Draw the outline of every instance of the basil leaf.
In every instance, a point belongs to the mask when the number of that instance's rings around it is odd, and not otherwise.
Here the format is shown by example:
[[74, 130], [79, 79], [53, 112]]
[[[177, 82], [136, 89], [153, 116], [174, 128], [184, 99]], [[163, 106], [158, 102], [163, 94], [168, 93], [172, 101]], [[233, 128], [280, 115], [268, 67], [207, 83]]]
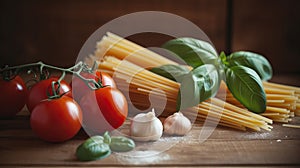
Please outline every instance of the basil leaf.
[[208, 64], [200, 66], [199, 66], [189, 73], [183, 76], [181, 84], [180, 90], [177, 101], [177, 110], [178, 110], [194, 106], [207, 99], [215, 95], [217, 92], [219, 88], [220, 84], [220, 77], [217, 69], [214, 65]]
[[209, 98], [216, 95], [217, 92], [219, 88], [220, 84], [220, 77], [218, 71], [215, 66], [210, 64], [206, 64], [198, 67], [192, 71], [193, 75], [195, 78], [199, 88], [200, 92], [200, 102], [204, 101]]
[[190, 70], [185, 66], [181, 65], [173, 65], [169, 64], [171, 65], [164, 65], [150, 69], [150, 71], [167, 78], [172, 80], [174, 81], [181, 82], [184, 75], [188, 74]]
[[200, 94], [199, 85], [198, 87], [196, 76], [193, 75], [192, 72], [188, 73], [189, 74], [184, 75], [181, 83], [180, 88], [177, 99], [177, 110], [183, 109], [197, 105], [200, 101]]
[[204, 41], [192, 38], [184, 37], [183, 38], [179, 38], [171, 40], [164, 44], [162, 47], [174, 53], [174, 56], [183, 60], [187, 64], [195, 68], [204, 64], [212, 64], [217, 65], [217, 61], [218, 55], [216, 51], [213, 46], [209, 43]]
[[255, 53], [244, 51], [238, 51], [240, 52], [235, 52], [228, 56], [226, 60], [231, 68], [231, 66], [242, 65], [248, 67], [256, 71], [256, 72], [260, 77], [263, 80], [268, 80], [272, 78], [272, 68], [269, 62], [266, 58], [261, 55]]
[[76, 151], [76, 155], [79, 160], [84, 161], [90, 161], [104, 158], [110, 155], [112, 153], [108, 144], [104, 143], [104, 138], [101, 136], [93, 136], [87, 140], [79, 146], [78, 147]]
[[252, 111], [257, 113], [261, 113], [265, 111], [266, 109], [266, 96], [264, 91], [262, 82], [260, 78], [256, 72], [250, 68], [243, 66], [232, 66], [234, 67], [227, 68], [226, 71], [226, 83], [228, 87], [228, 88], [236, 99], [240, 101], [246, 108]]
[[114, 136], [112, 137], [111, 138], [110, 149], [115, 152], [127, 152], [133, 150], [135, 148], [135, 144], [133, 140], [125, 137], [119, 136]]

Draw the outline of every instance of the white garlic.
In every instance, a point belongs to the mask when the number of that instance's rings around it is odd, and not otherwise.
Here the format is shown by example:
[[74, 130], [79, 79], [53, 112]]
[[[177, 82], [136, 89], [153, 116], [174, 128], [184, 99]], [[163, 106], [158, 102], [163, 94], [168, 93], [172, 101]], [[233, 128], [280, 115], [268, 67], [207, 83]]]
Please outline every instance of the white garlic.
[[142, 113], [137, 115], [131, 120], [130, 133], [132, 138], [138, 141], [155, 141], [159, 139], [162, 135], [163, 131], [163, 127], [162, 123], [155, 115], [154, 109], [151, 110], [153, 111], [146, 113]]
[[181, 112], [178, 112], [166, 118], [163, 125], [164, 127], [164, 133], [172, 135], [183, 135], [187, 134], [190, 130], [192, 126], [192, 125], [189, 119], [182, 114]]

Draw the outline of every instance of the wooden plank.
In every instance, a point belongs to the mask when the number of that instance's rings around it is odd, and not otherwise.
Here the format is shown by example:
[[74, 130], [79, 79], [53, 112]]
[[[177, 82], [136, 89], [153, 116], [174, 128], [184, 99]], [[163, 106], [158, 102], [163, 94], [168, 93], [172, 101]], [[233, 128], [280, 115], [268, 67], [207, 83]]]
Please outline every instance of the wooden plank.
[[[297, 154], [299, 148], [300, 142], [299, 140], [283, 140], [279, 142], [274, 140], [270, 140], [230, 141], [222, 141], [208, 140], [200, 144], [197, 139], [187, 140], [182, 140], [169, 149], [157, 155], [147, 156], [152, 154], [157, 151], [143, 148], [139, 148], [139, 144], [138, 144], [135, 152], [141, 156], [135, 157], [126, 156], [126, 154], [114, 154], [107, 158], [91, 162], [80, 162], [76, 160], [75, 153], [76, 148], [83, 140], [76, 140], [68, 141], [64, 143], [54, 144], [44, 142], [37, 139], [22, 140], [1, 138], [0, 143], [1, 154], [0, 163], [4, 166], [8, 165], [15, 166], [19, 165], [32, 166], [112, 166], [125, 165], [129, 166], [138, 165], [148, 166], [152, 165], [161, 166], [169, 166], [173, 165], [182, 166], [195, 166], [200, 165], [204, 166], [213, 165], [258, 165], [262, 164], [267, 166], [270, 165], [291, 165], [300, 164], [299, 158]], [[163, 139], [155, 143], [162, 143], [159, 145], [168, 145], [170, 141]]]
[[[284, 127], [280, 123], [276, 123], [271, 126], [275, 127], [270, 131], [263, 131], [259, 132], [249, 131], [241, 131], [228, 128], [220, 126], [215, 129], [209, 137], [210, 140], [222, 140], [226, 141], [231, 140], [258, 140], [256, 139], [265, 140], [299, 140], [300, 138], [299, 129]], [[30, 128], [29, 118], [25, 116], [19, 116], [14, 119], [8, 120], [1, 120], [0, 125], [0, 138], [7, 138], [9, 137], [19, 139], [26, 138], [24, 139], [33, 138], [34, 134], [32, 132]], [[201, 130], [205, 131], [211, 128], [209, 126], [206, 130], [201, 123], [195, 123], [191, 132], [189, 135], [189, 138], [196, 139], [199, 137]], [[121, 132], [128, 134], [129, 126], [129, 121], [127, 121], [122, 127], [118, 129]], [[84, 130], [80, 130], [82, 131], [74, 139], [83, 139], [87, 137], [87, 136]], [[298, 125], [300, 124], [300, 117], [295, 117], [291, 123]]]
[[274, 69], [275, 74], [284, 73], [300, 73], [300, 68], [298, 59], [299, 51], [298, 45], [300, 42], [300, 29], [299, 25], [300, 19], [298, 12], [300, 9], [300, 2], [291, 0], [264, 1], [256, 0], [250, 1], [233, 1], [233, 26], [232, 35], [233, 33], [232, 42], [233, 40], [232, 49], [233, 51], [242, 50], [250, 50], [264, 55], [269, 59]]
[[[6, 41], [0, 47], [0, 54], [4, 56], [0, 58], [0, 68], [5, 64], [18, 64], [32, 62], [42, 60], [45, 62], [59, 66], [66, 66], [74, 64], [78, 53], [86, 39], [98, 28], [107, 22], [118, 17], [134, 12], [154, 10], [159, 11], [170, 12], [186, 18], [193, 22], [205, 31], [219, 50], [225, 50], [225, 32], [226, 24], [225, 20], [226, 10], [226, 0], [221, 0], [216, 3], [209, 0], [201, 0], [203, 1], [192, 0], [187, 3], [179, 0], [174, 1], [170, 0], [162, 1], [158, 0], [141, 2], [138, 0], [129, 1], [115, 0], [113, 1], [109, 0], [99, 1], [89, 0], [85, 1], [81, 0], [71, 1], [44, 1], [32, 0], [16, 3], [15, 1], [5, 0], [1, 2], [1, 31], [1, 40]], [[155, 43], [157, 46], [161, 44], [161, 38], [154, 38], [150, 41], [146, 38], [138, 36], [132, 39], [147, 45], [148, 42]], [[175, 25], [169, 25], [174, 27]]]
[[[131, 157], [125, 154], [115, 153], [111, 156], [105, 159], [91, 162], [80, 162], [76, 160], [75, 153], [76, 147], [85, 140], [88, 136], [82, 131], [72, 140], [62, 143], [49, 143], [39, 140], [28, 127], [22, 129], [22, 126], [29, 122], [28, 118], [18, 117], [14, 120], [1, 120], [0, 131], [0, 166], [72, 166], [119, 166], [123, 165], [130, 166], [171, 166], [175, 165], [180, 166], [229, 166], [241, 166], [250, 165], [255, 166], [263, 165], [267, 166], [286, 165], [299, 165], [300, 161], [297, 153], [299, 149], [300, 139], [297, 129], [286, 128], [276, 124], [273, 132], [243, 132], [221, 127], [218, 127], [206, 141], [199, 141], [199, 134], [202, 126], [198, 124], [194, 126], [192, 130], [187, 136], [181, 137], [171, 137], [165, 136], [156, 142], [141, 143], [137, 143], [137, 147], [133, 153], [131, 153]], [[122, 132], [128, 132], [129, 123], [128, 122], [119, 130]], [[147, 157], [142, 155], [152, 155], [158, 151], [163, 153]], [[300, 118], [296, 118], [294, 122], [298, 122]], [[19, 126], [11, 127], [12, 123]], [[132, 155], [138, 155], [140, 157], [132, 157]]]

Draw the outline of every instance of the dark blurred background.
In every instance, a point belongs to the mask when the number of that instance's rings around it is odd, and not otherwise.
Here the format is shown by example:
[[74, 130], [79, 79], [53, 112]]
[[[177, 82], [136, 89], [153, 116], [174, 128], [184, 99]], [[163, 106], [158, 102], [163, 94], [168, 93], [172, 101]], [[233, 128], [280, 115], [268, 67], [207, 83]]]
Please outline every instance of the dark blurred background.
[[[41, 60], [49, 64], [66, 67], [73, 65], [76, 60], [78, 53], [86, 39], [97, 29], [108, 21], [129, 13], [147, 10], [154, 10], [168, 12], [179, 15], [188, 19], [197, 25], [206, 33], [217, 48], [218, 52], [223, 51], [227, 53], [239, 50], [247, 50], [256, 52], [262, 54], [268, 58], [273, 66], [275, 76], [293, 76], [291, 83], [299, 85], [300, 67], [298, 56], [300, 52], [300, 17], [299, 13], [300, 9], [300, 1], [296, 0], [193, 0], [186, 1], [178, 0], [150, 0], [146, 1], [136, 0], [129, 1], [119, 0], [30, 0], [23, 1], [13, 0], [1, 0], [0, 9], [1, 14], [0, 22], [1, 26], [0, 37], [1, 42], [0, 49], [0, 63], [1, 67], [6, 64], [10, 65], [14, 65], [32, 62]], [[146, 46], [160, 45], [167, 39], [161, 38], [157, 38], [157, 35], [150, 35], [146, 33], [130, 37], [134, 41]], [[279, 81], [282, 78], [274, 78]]]

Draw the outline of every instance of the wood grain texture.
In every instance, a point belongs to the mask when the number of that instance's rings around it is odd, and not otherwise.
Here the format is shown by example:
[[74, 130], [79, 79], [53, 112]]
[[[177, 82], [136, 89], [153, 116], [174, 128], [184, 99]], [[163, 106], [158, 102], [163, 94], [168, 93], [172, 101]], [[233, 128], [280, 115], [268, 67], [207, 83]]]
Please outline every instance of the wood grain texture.
[[[1, 120], [0, 129], [0, 165], [5, 167], [9, 166], [13, 167], [18, 166], [36, 167], [53, 166], [72, 167], [76, 166], [85, 167], [93, 167], [97, 166], [101, 167], [138, 166], [172, 167], [193, 166], [205, 166], [209, 167], [220, 166], [265, 166], [269, 167], [274, 166], [300, 166], [299, 156], [297, 154], [300, 144], [300, 135], [298, 129], [285, 128], [278, 124], [274, 124], [274, 129], [270, 132], [243, 132], [221, 127], [216, 128], [208, 139], [204, 141], [199, 139], [200, 131], [207, 129], [200, 124], [196, 123], [189, 134], [183, 137], [174, 137], [164, 136], [159, 141], [143, 143], [137, 142], [137, 146], [135, 150], [141, 154], [137, 157], [127, 156], [121, 153], [114, 153], [106, 159], [89, 162], [80, 162], [76, 160], [75, 153], [76, 147], [88, 137], [83, 130], [75, 137], [71, 140], [63, 143], [49, 143], [39, 140], [32, 132], [28, 124], [28, 117], [24, 116], [18, 116], [17, 118], [9, 120]], [[168, 146], [168, 148], [159, 154], [152, 155], [159, 147]], [[119, 130], [125, 133], [129, 126], [129, 121]], [[294, 123], [300, 123], [300, 118], [294, 118]]]
[[[292, 73], [296, 74], [300, 72], [298, 59], [300, 34], [300, 19], [298, 12], [300, 9], [300, 2], [295, 0], [282, 0], [274, 1], [270, 0], [262, 1], [257, 0], [251, 1], [221, 0], [217, 1], [203, 0], [192, 0], [187, 3], [179, 0], [167, 0], [163, 1], [157, 0], [144, 1], [134, 0], [130, 1], [114, 0], [104, 0], [100, 1], [92, 0], [60, 1], [56, 0], [52, 1], [48, 0], [44, 1], [32, 0], [25, 1], [11, 0], [2, 0], [0, 3], [0, 39], [1, 43], [0, 48], [0, 67], [6, 64], [13, 65], [32, 62], [40, 60], [54, 65], [66, 67], [72, 65], [76, 61], [77, 55], [85, 41], [96, 29], [111, 20], [129, 13], [148, 10], [164, 11], [176, 14], [190, 20], [201, 28], [210, 38], [215, 45], [218, 51], [229, 50], [228, 47], [232, 46], [231, 51], [244, 50], [248, 50], [260, 53], [266, 56], [271, 62], [274, 68], [275, 74]], [[140, 35], [139, 34], [129, 38], [145, 46], [158, 46], [170, 38], [150, 34]], [[232, 17], [227, 17], [230, 12]], [[227, 30], [232, 26], [232, 30]], [[232, 3], [232, 7], [228, 6]]]
[[300, 9], [300, 2], [292, 0], [279, 0], [275, 1], [269, 0], [262, 1], [258, 0], [249, 1], [243, 0], [236, 0], [233, 4], [233, 12], [232, 49], [233, 51], [242, 50], [248, 50], [260, 53], [267, 57], [272, 64], [275, 74], [286, 73], [292, 73], [299, 74], [300, 70], [299, 57], [300, 50], [299, 46], [300, 40], [300, 18], [298, 12]]
[[[217, 3], [209, 0], [203, 0], [201, 1], [193, 0], [186, 2], [178, 0], [174, 1], [170, 0], [162, 1], [158, 0], [144, 1], [134, 0], [130, 1], [114, 0], [109, 0], [97, 1], [93, 0], [59, 1], [40, 1], [36, 0], [22, 1], [17, 1], [1, 0], [0, 21], [1, 26], [0, 37], [2, 42], [0, 46], [0, 63], [2, 67], [5, 64], [18, 64], [31, 62], [41, 60], [50, 64], [61, 66], [70, 66], [76, 61], [77, 55], [85, 41], [95, 30], [109, 21], [118, 17], [134, 12], [155, 10], [173, 13], [188, 19], [200, 27], [208, 35], [219, 50], [224, 50], [225, 46], [225, 33], [226, 25], [225, 21], [226, 11], [226, 0], [221, 0]], [[163, 41], [159, 38], [144, 38], [149, 36], [136, 36], [130, 39], [137, 41], [144, 45], [154, 45], [159, 46]]]

